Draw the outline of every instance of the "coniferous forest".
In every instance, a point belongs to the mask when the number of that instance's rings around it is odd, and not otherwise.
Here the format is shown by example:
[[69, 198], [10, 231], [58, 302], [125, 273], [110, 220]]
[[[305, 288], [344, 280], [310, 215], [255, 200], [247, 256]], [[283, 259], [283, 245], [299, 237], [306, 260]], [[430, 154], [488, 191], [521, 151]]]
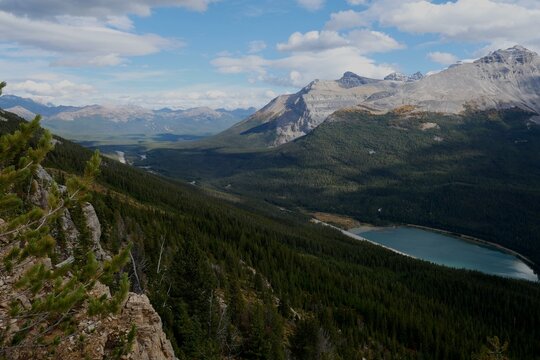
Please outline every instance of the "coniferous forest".
[[[518, 109], [471, 111], [460, 115], [445, 115], [434, 113], [403, 114], [397, 111], [377, 116], [361, 110], [345, 110], [334, 113], [331, 118], [306, 136], [279, 147], [268, 149], [235, 149], [233, 144], [199, 144], [183, 149], [157, 149], [148, 152], [147, 159], [139, 163], [168, 176], [196, 182], [226, 191], [258, 198], [283, 207], [345, 215], [372, 224], [414, 224], [441, 229], [495, 242], [527, 256], [536, 264], [540, 263], [539, 221], [540, 194], [540, 128], [530, 123], [531, 113]], [[422, 130], [422, 124], [433, 124], [434, 128]]]
[[[265, 203], [195, 187], [159, 177], [108, 159], [103, 159], [101, 173], [92, 189], [92, 201], [102, 225], [102, 245], [114, 254], [130, 243], [135, 266], [126, 266], [123, 271], [130, 276], [132, 291], [147, 293], [163, 321], [164, 327], [179, 359], [432, 359], [484, 359], [508, 342], [507, 356], [512, 359], [540, 359], [540, 286], [536, 283], [507, 279], [464, 270], [455, 270], [404, 257], [375, 246], [345, 237], [333, 229], [311, 223], [303, 215], [287, 213]], [[70, 174], [81, 174], [92, 152], [63, 139], [59, 139], [54, 149], [43, 163], [61, 185]], [[2, 133], [13, 132], [21, 120], [14, 115], [2, 113], [9, 120], [0, 122]]]
[[540, 0], [0, 0], [0, 360], [540, 360]]

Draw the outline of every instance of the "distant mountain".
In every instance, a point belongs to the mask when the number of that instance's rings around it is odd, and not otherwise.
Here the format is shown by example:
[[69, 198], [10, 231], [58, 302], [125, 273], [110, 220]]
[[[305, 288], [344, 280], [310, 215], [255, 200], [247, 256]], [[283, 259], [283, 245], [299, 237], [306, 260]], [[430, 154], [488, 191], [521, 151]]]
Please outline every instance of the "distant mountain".
[[19, 105], [9, 108], [5, 108], [5, 110], [13, 113], [25, 119], [31, 119], [35, 117], [36, 115], [37, 114]]
[[215, 110], [207, 107], [202, 107], [183, 110], [174, 110], [166, 108], [158, 110], [152, 110], [136, 106], [109, 106], [93, 105], [81, 107], [44, 105], [32, 100], [10, 95], [0, 96], [0, 107], [17, 114], [24, 118], [31, 118], [40, 113], [44, 118], [42, 122], [44, 126], [65, 137], [77, 140], [86, 140], [88, 136], [95, 138], [105, 134], [109, 137], [138, 134], [150, 135], [165, 134], [206, 136], [215, 134], [226, 129], [255, 112], [256, 108], [230, 110], [222, 109]]
[[482, 110], [514, 107], [540, 114], [540, 57], [535, 53], [521, 46], [516, 46], [508, 49], [496, 51], [472, 63], [464, 63], [456, 64], [441, 72], [427, 76], [417, 73], [410, 76], [398, 73], [390, 74], [383, 80], [365, 78], [347, 71], [341, 79], [333, 81], [325, 81], [315, 80], [296, 94], [279, 96], [249, 118], [223, 133], [215, 137], [215, 140], [239, 146], [277, 146], [306, 135], [321, 124], [335, 111], [347, 108], [363, 109], [375, 114], [381, 114], [409, 104], [418, 112], [427, 111], [449, 114], [458, 114], [470, 109]]
[[[45, 117], [49, 116], [53, 116], [59, 113], [66, 111], [73, 111], [78, 109], [77, 107], [69, 106], [55, 106], [42, 104], [32, 100], [28, 98], [24, 98], [12, 95], [3, 95], [0, 99], [0, 108], [6, 109], [12, 109], [21, 111], [26, 110], [27, 113], [40, 114]], [[19, 115], [21, 115], [16, 111], [8, 110]]]

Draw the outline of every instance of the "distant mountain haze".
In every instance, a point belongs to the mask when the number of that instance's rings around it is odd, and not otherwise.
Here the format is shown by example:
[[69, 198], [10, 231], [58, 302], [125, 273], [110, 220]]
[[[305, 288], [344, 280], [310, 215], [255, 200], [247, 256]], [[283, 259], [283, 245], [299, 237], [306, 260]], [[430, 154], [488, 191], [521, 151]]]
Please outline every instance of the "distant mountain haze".
[[243, 119], [251, 115], [256, 109], [252, 108], [231, 110], [202, 107], [183, 110], [174, 110], [166, 108], [157, 110], [153, 110], [131, 105], [113, 106], [91, 105], [82, 107], [45, 105], [31, 100], [12, 95], [0, 96], [0, 107], [27, 119], [33, 118], [37, 113], [43, 116], [43, 125], [66, 137], [76, 140], [85, 140], [84, 136], [100, 136], [104, 134], [115, 136], [138, 134], [150, 135], [161, 134], [193, 135], [204, 136], [215, 134], [228, 128]]

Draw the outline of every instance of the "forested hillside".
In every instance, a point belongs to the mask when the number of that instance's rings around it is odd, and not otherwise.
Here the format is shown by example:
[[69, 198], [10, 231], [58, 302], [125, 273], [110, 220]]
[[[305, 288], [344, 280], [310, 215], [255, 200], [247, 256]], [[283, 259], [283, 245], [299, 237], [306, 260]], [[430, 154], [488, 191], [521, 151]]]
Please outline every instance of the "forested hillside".
[[[397, 359], [468, 359], [479, 352], [489, 337], [496, 336], [509, 343], [508, 355], [513, 359], [540, 359], [540, 286], [535, 283], [505, 279], [473, 272], [454, 270], [403, 257], [375, 246], [350, 239], [327, 227], [311, 224], [300, 216], [292, 216], [273, 207], [226, 195], [213, 196], [192, 186], [181, 184], [105, 159], [94, 192], [93, 202], [103, 227], [102, 242], [104, 247], [114, 251], [131, 242], [136, 271], [130, 270], [133, 290], [147, 293], [162, 319], [177, 356], [182, 359], [242, 358], [247, 359]], [[67, 173], [80, 173], [91, 152], [60, 138], [45, 164], [61, 184]], [[9, 120], [0, 122], [2, 132], [12, 131], [20, 119], [8, 113], [0, 113]]]
[[[99, 170], [101, 159], [97, 152], [89, 159], [81, 176], [66, 173], [60, 186], [41, 165], [54, 143], [50, 133], [42, 130], [37, 117], [29, 123], [21, 123], [18, 131], [0, 136], [0, 359], [119, 359], [126, 356], [139, 359], [147, 358], [174, 359], [174, 352], [163, 331], [160, 318], [145, 295], [129, 292], [130, 286], [126, 270], [130, 252], [129, 244], [116, 254], [104, 252], [100, 242], [101, 232], [99, 220], [91, 203], [91, 187]], [[4, 84], [0, 82], [0, 94]]]
[[141, 164], [166, 175], [210, 185], [229, 192], [265, 199], [281, 206], [348, 215], [358, 220], [377, 224], [408, 223], [443, 229], [496, 242], [530, 257], [535, 263], [540, 264], [540, 225], [538, 218], [540, 205], [540, 125], [531, 119], [533, 114], [515, 109], [479, 112], [472, 110], [464, 115], [443, 115], [432, 113], [412, 113], [413, 108], [405, 107], [383, 115], [373, 115], [363, 111], [348, 110], [340, 111], [308, 135], [293, 142], [270, 150], [236, 151], [232, 148], [218, 148], [177, 150], [163, 149], [150, 152]]

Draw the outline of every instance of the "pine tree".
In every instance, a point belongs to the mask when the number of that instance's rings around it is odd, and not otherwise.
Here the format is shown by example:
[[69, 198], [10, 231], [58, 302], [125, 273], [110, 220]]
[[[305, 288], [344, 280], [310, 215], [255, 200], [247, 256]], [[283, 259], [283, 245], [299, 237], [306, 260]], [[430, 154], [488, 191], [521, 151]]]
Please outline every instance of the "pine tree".
[[507, 360], [510, 358], [506, 355], [508, 348], [509, 344], [506, 340], [503, 344], [497, 336], [492, 337], [487, 337], [487, 343], [489, 344], [483, 346], [481, 350], [473, 359], [480, 360]]
[[[30, 198], [38, 186], [35, 178], [42, 162], [53, 146], [51, 133], [40, 128], [40, 116], [30, 122], [21, 124], [20, 130], [0, 137], [0, 278], [13, 280], [11, 290], [0, 293], [0, 303], [9, 305], [7, 311], [0, 311], [0, 358], [22, 351], [30, 351], [36, 348], [51, 352], [62, 339], [72, 334], [74, 327], [69, 325], [70, 320], [78, 312], [87, 309], [89, 315], [102, 315], [117, 311], [127, 295], [129, 284], [125, 274], [120, 278], [118, 290], [109, 300], [105, 296], [95, 297], [90, 294], [97, 282], [111, 283], [129, 259], [129, 248], [125, 249], [109, 261], [99, 264], [92, 251], [86, 250], [81, 256], [83, 260], [76, 262], [65, 262], [58, 266], [50, 262], [56, 243], [50, 232], [66, 209], [80, 207], [83, 202], [89, 199], [91, 186], [99, 172], [100, 156], [97, 151], [88, 162], [82, 177], [72, 177], [67, 180], [65, 190], [61, 191], [60, 187], [53, 181], [47, 190], [45, 206], [36, 206]], [[5, 85], [3, 81], [0, 85], [0, 92]]]

